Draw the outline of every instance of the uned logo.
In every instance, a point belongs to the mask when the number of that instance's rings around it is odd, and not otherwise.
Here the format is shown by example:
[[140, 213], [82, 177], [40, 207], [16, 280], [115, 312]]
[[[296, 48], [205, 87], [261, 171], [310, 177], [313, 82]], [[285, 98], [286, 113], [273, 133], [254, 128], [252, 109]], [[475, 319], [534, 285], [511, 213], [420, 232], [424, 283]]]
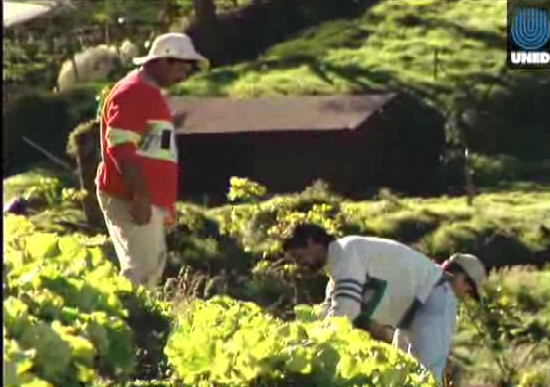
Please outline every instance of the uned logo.
[[512, 17], [509, 21], [508, 35], [508, 63], [511, 68], [550, 68], [550, 13], [544, 9], [533, 7], [523, 7], [513, 10]]

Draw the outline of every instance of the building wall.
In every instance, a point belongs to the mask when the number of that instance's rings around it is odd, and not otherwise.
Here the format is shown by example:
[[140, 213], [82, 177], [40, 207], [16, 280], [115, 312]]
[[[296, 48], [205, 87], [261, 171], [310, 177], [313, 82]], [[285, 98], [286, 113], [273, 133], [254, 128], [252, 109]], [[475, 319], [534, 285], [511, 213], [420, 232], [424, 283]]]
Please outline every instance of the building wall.
[[385, 153], [381, 159], [385, 162], [387, 174], [385, 179], [387, 186], [409, 194], [420, 195], [438, 192], [444, 188], [437, 182], [441, 157], [445, 146], [444, 117], [434, 109], [424, 104], [417, 99], [402, 95], [394, 99], [387, 104], [378, 118], [378, 125], [385, 128], [379, 145]]
[[322, 179], [326, 181], [336, 190], [344, 194], [351, 194], [357, 185], [364, 186], [364, 182], [371, 181], [376, 178], [377, 169], [376, 164], [377, 157], [374, 147], [373, 134], [363, 130], [353, 131], [344, 130], [329, 132], [283, 133], [266, 138], [258, 138], [255, 142], [252, 176], [277, 192], [289, 192], [301, 190], [310, 185], [317, 179]]
[[333, 190], [345, 196], [359, 198], [382, 187], [391, 187], [403, 192], [424, 193], [433, 189], [433, 182], [444, 140], [443, 123], [440, 116], [405, 99], [393, 101], [380, 112], [369, 118], [363, 126], [354, 130], [277, 132], [179, 136], [181, 170], [180, 197], [198, 197], [207, 193], [216, 204], [223, 200], [228, 190], [229, 179], [233, 176], [247, 177], [266, 186], [270, 193], [284, 193], [301, 191], [318, 179], [327, 181]]
[[199, 196], [206, 193], [219, 199], [228, 191], [229, 177], [234, 176], [246, 177], [265, 185], [271, 193], [281, 193], [301, 191], [318, 179], [324, 179], [337, 192], [350, 196], [354, 194], [363, 193], [382, 181], [384, 175], [380, 165], [382, 153], [381, 147], [377, 146], [381, 134], [379, 129], [362, 127], [354, 131], [347, 130], [318, 132], [309, 131], [207, 135], [197, 135], [179, 136], [180, 158], [181, 165], [180, 192], [182, 196]]

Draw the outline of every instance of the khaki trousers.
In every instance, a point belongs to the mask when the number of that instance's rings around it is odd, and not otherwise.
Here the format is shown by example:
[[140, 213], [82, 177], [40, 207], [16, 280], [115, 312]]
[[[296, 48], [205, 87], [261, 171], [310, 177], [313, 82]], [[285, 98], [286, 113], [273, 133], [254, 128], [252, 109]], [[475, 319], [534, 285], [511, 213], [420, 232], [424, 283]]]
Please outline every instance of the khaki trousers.
[[96, 191], [100, 207], [103, 213], [107, 228], [115, 249], [120, 266], [120, 275], [126, 278], [135, 286], [141, 285], [151, 290], [155, 288], [162, 276], [165, 267], [167, 251], [164, 223], [166, 213], [164, 209], [152, 205], [152, 214], [150, 222], [145, 225], [138, 225], [133, 222], [129, 212], [129, 202], [112, 196], [104, 192]]

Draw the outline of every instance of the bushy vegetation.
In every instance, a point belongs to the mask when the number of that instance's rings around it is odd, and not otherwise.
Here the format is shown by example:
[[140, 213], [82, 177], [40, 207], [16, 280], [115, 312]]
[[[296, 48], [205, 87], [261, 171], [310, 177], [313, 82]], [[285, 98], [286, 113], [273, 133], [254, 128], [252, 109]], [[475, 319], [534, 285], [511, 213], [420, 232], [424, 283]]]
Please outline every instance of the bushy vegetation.
[[485, 302], [481, 305], [471, 305], [467, 308], [463, 308], [459, 322], [458, 333], [454, 340], [454, 361], [462, 366], [463, 373], [460, 378], [472, 383], [514, 386], [544, 387], [550, 384], [550, 312], [547, 300], [550, 295], [550, 270], [538, 271], [528, 267], [515, 267], [500, 270], [491, 276], [485, 288]]
[[[4, 217], [3, 316], [4, 341], [7, 345], [4, 351], [4, 368], [9, 372], [4, 380], [4, 386], [79, 386], [103, 378], [124, 380], [135, 374], [140, 358], [136, 345], [139, 341], [135, 339], [132, 324], [136, 318], [142, 315], [165, 315], [163, 310], [148, 302], [147, 295], [131, 287], [129, 282], [119, 277], [115, 266], [106, 260], [99, 240], [78, 235], [68, 236], [37, 232], [33, 224], [23, 217], [10, 215]], [[151, 329], [149, 335], [155, 335], [154, 327], [143, 326], [142, 329]]]
[[[319, 183], [296, 195], [280, 196], [265, 200], [257, 198], [255, 202], [228, 205], [205, 211], [203, 216], [198, 214], [199, 208], [182, 207], [181, 221], [192, 231], [199, 215], [210, 220], [210, 232], [219, 232], [228, 235], [241, 243], [246, 251], [265, 256], [277, 251], [277, 240], [288, 226], [305, 219], [321, 223], [335, 233], [360, 233], [396, 239], [415, 246], [437, 260], [443, 260], [454, 251], [469, 251], [479, 254], [491, 265], [503, 265], [515, 262], [525, 262], [530, 253], [544, 248], [548, 242], [539, 226], [548, 223], [548, 201], [550, 197], [546, 191], [527, 192], [520, 190], [495, 193], [482, 193], [476, 198], [473, 207], [462, 197], [443, 197], [428, 199], [401, 198], [387, 190], [381, 190], [376, 200], [357, 202], [344, 200], [332, 194], [325, 185]], [[242, 188], [242, 179], [232, 179], [230, 193], [232, 197], [240, 195], [249, 201], [253, 192], [265, 195], [266, 188], [251, 184], [248, 189]], [[219, 223], [218, 230], [213, 226], [216, 219]]]
[[[283, 383], [291, 380], [306, 381], [322, 387], [331, 377], [336, 385], [347, 385], [346, 381], [364, 385], [376, 385], [379, 381], [395, 385], [425, 385], [429, 377], [412, 358], [397, 353], [388, 346], [372, 342], [366, 334], [352, 330], [350, 323], [335, 322], [332, 328], [309, 322], [286, 323], [268, 315], [256, 305], [220, 298], [205, 303], [194, 301], [173, 309], [141, 289], [133, 289], [127, 281], [117, 276], [116, 267], [106, 259], [101, 247], [103, 240], [83, 237], [79, 235], [67, 236], [37, 232], [31, 222], [20, 216], [5, 216], [4, 242], [3, 321], [5, 386], [79, 386], [100, 380], [124, 382], [135, 379], [169, 378], [167, 360], [176, 372], [173, 378], [196, 385], [200, 379], [208, 383], [221, 382], [228, 386], [267, 386], [268, 381]], [[169, 310], [176, 319], [177, 327], [163, 349], [171, 329]], [[254, 343], [250, 342], [251, 329], [256, 334]], [[361, 362], [355, 356], [363, 356]], [[394, 369], [402, 369], [398, 375]]]
[[[170, 234], [170, 261], [160, 293], [138, 292], [117, 276], [112, 247], [103, 234], [93, 237], [71, 232], [51, 219], [54, 212], [62, 213], [70, 203], [35, 201], [36, 214], [27, 218], [4, 215], [5, 298], [4, 303], [5, 352], [6, 368], [17, 377], [63, 385], [94, 379], [99, 386], [148, 385], [176, 385], [180, 382], [207, 387], [214, 385], [281, 386], [291, 384], [322, 386], [318, 380], [331, 380], [337, 385], [355, 381], [361, 385], [424, 385], [422, 373], [413, 360], [382, 344], [373, 343], [366, 333], [351, 331], [347, 323], [334, 321], [334, 331], [308, 317], [311, 310], [299, 304], [315, 304], [322, 301], [326, 279], [322, 275], [304, 277], [293, 265], [280, 259], [278, 239], [291, 224], [305, 220], [322, 224], [337, 234], [357, 233], [390, 237], [412, 244], [439, 261], [455, 251], [474, 251], [491, 265], [501, 265], [545, 248], [550, 242], [540, 228], [547, 220], [548, 192], [517, 192], [480, 194], [474, 207], [468, 207], [464, 198], [413, 199], [396, 197], [389, 192], [381, 192], [375, 201], [353, 202], [336, 197], [320, 183], [298, 194], [268, 199], [268, 189], [243, 178], [233, 178], [229, 194], [232, 204], [210, 210], [188, 203], [178, 203], [178, 223]], [[495, 273], [486, 288], [484, 307], [464, 309], [454, 350], [454, 363], [463, 370], [463, 380], [518, 383], [523, 387], [545, 387], [545, 365], [549, 358], [548, 269]], [[33, 188], [34, 197], [42, 197], [52, 189], [54, 178], [50, 182]], [[46, 351], [35, 335], [57, 343], [59, 351]], [[514, 355], [526, 350], [528, 367]], [[400, 363], [406, 372], [396, 373], [392, 362]], [[253, 330], [254, 343], [244, 339]], [[47, 367], [55, 356], [56, 367]]]
[[397, 352], [388, 345], [374, 342], [364, 331], [355, 330], [346, 319], [342, 318], [327, 322], [316, 321], [314, 312], [309, 306], [296, 306], [297, 319], [292, 322], [285, 322], [265, 314], [256, 304], [237, 302], [227, 297], [216, 297], [207, 302], [195, 301], [185, 306], [185, 310], [179, 317], [177, 326], [168, 342], [166, 352], [178, 375], [191, 383], [203, 379], [218, 385], [281, 386], [295, 385], [308, 386], [346, 386], [350, 385], [373, 386], [432, 386], [430, 374], [421, 368], [411, 357]]
[[[101, 89], [102, 85], [87, 85], [62, 94], [37, 90], [29, 90], [22, 93], [16, 93], [7, 106], [4, 106], [3, 112], [5, 155], [6, 162], [4, 171], [6, 175], [25, 172], [34, 165], [45, 160], [50, 161], [48, 156], [28, 143], [25, 138], [62, 161], [66, 163], [65, 150], [66, 139], [74, 128], [80, 123], [88, 120], [95, 116], [97, 108], [96, 97]], [[49, 166], [60, 167], [56, 162], [51, 162]]]

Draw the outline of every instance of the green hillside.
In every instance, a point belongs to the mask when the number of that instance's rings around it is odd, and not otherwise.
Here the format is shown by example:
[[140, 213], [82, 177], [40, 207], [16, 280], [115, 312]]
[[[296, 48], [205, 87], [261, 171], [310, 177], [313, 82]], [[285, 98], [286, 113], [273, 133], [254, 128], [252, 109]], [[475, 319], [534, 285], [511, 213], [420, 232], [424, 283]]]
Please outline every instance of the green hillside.
[[[185, 93], [212, 95], [250, 96], [280, 94], [314, 94], [347, 93], [389, 85], [409, 87], [430, 95], [453, 91], [453, 83], [473, 79], [491, 81], [505, 62], [505, 33], [506, 1], [473, 0], [453, 1], [390, 0], [382, 2], [355, 19], [343, 19], [327, 22], [304, 30], [291, 40], [271, 47], [260, 57], [252, 62], [216, 69], [181, 85], [178, 91]], [[437, 49], [440, 69], [434, 74], [434, 56]]]
[[[310, 95], [352, 93], [364, 93], [374, 89], [390, 89], [415, 93], [447, 114], [458, 108], [473, 108], [477, 114], [476, 130], [469, 147], [477, 153], [511, 155], [523, 161], [538, 161], [548, 157], [547, 145], [550, 141], [548, 126], [546, 101], [550, 100], [550, 72], [526, 72], [505, 70], [506, 44], [506, 0], [391, 0], [367, 1], [376, 5], [352, 8], [347, 0], [341, 4], [347, 12], [334, 12], [340, 15], [356, 14], [327, 21], [327, 11], [321, 11], [307, 2], [300, 11], [299, 21], [278, 21], [284, 10], [280, 6], [267, 21], [264, 12], [245, 20], [238, 19], [234, 24], [248, 31], [260, 25], [262, 40], [250, 33], [227, 47], [232, 65], [217, 67], [198, 74], [173, 88], [175, 94], [189, 95], [247, 97], [277, 95]], [[20, 97], [5, 114], [9, 155], [6, 169], [10, 174], [21, 172], [43, 157], [16, 138], [22, 135], [32, 138], [59, 157], [64, 157], [65, 137], [78, 123], [92, 118], [96, 111], [96, 93], [101, 85], [93, 84], [63, 95], [33, 95]], [[235, 44], [239, 47], [254, 47], [246, 50], [249, 54], [230, 53]], [[38, 132], [30, 129], [39, 125], [45, 129]], [[243, 55], [252, 59], [242, 62], [237, 62]], [[325, 3], [335, 8], [334, 0]], [[108, 83], [118, 80], [113, 74]], [[219, 12], [229, 10], [224, 5]], [[270, 46], [267, 42], [280, 42]]]
[[339, 19], [307, 27], [287, 41], [269, 47], [256, 59], [202, 73], [175, 88], [175, 94], [214, 95], [241, 97], [284, 95], [319, 95], [349, 93], [362, 93], [379, 88], [413, 92], [446, 113], [457, 108], [474, 108], [478, 114], [477, 126], [484, 129], [476, 134], [473, 147], [483, 152], [512, 154], [525, 158], [544, 158], [547, 153], [541, 144], [550, 141], [544, 122], [546, 117], [544, 100], [550, 99], [550, 73], [510, 71], [506, 69], [506, 0], [469, 0], [453, 1], [431, 0], [386, 0], [378, 3], [356, 17]]

